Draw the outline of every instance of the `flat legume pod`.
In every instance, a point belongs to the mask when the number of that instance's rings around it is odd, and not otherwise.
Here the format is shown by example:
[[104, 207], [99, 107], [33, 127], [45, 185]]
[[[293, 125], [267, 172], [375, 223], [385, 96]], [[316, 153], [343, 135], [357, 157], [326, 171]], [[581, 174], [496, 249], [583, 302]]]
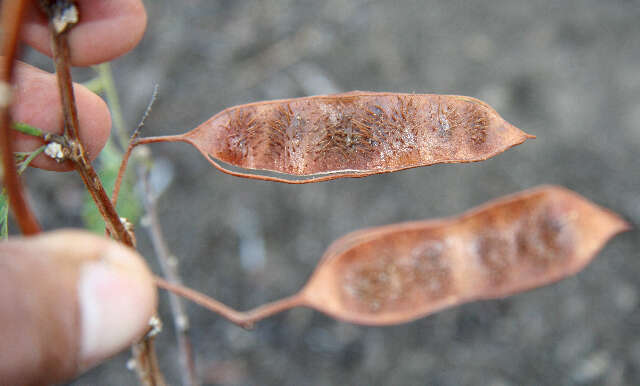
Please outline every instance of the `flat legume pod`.
[[628, 229], [628, 224], [615, 214], [588, 201], [577, 194], [561, 187], [545, 186], [496, 200], [454, 218], [396, 224], [354, 232], [338, 240], [328, 249], [314, 274], [299, 296], [302, 304], [319, 310], [339, 319], [361, 324], [382, 325], [406, 322], [449, 307], [473, 300], [503, 297], [559, 280], [582, 269], [613, 235]]
[[[304, 183], [344, 177], [359, 177], [442, 163], [481, 162], [533, 137], [505, 121], [496, 111], [484, 102], [470, 97], [450, 95], [382, 93], [354, 91], [350, 93], [261, 102], [231, 107], [217, 114], [190, 132], [177, 136], [144, 138], [139, 142], [182, 141], [192, 144], [215, 166], [226, 173], [246, 177], [292, 183]], [[230, 170], [218, 161], [240, 168], [285, 174], [284, 177], [253, 174]]]

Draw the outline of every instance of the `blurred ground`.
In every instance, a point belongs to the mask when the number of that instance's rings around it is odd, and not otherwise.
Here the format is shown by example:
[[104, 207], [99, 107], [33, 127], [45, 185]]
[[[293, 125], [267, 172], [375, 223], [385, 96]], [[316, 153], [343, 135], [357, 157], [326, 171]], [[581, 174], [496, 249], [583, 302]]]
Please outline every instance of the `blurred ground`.
[[[149, 28], [139, 49], [112, 64], [128, 124], [134, 126], [146, 105], [154, 83], [160, 83], [160, 95], [145, 129], [147, 135], [177, 134], [190, 129], [226, 107], [259, 100], [358, 90], [461, 94], [485, 99], [506, 119], [538, 138], [483, 163], [430, 167], [377, 176], [297, 186], [242, 180], [215, 171], [196, 151], [185, 144], [152, 145], [154, 155], [171, 163], [176, 177], [159, 204], [169, 247], [178, 256], [185, 283], [241, 310], [292, 294], [303, 285], [326, 247], [339, 236], [359, 228], [402, 221], [454, 215], [489, 199], [544, 183], [562, 184], [625, 216], [637, 228], [640, 223], [640, 27], [640, 1], [450, 1], [188, 1], [148, 0]], [[338, 322], [311, 310], [294, 310], [261, 322], [252, 332], [245, 331], [196, 306], [188, 305], [199, 372], [207, 384], [242, 385], [640, 385], [640, 238], [637, 230], [615, 238], [583, 272], [558, 284], [507, 299], [464, 305], [405, 325], [383, 328], [361, 327]], [[81, 198], [79, 179], [35, 172], [28, 183], [46, 228], [80, 224]], [[124, 368], [128, 354], [123, 354], [77, 380], [74, 384], [135, 384], [135, 376]], [[180, 383], [175, 341], [164, 295], [160, 311], [167, 326], [158, 341], [162, 367], [171, 385]], [[146, 233], [138, 231], [142, 253], [153, 259]]]

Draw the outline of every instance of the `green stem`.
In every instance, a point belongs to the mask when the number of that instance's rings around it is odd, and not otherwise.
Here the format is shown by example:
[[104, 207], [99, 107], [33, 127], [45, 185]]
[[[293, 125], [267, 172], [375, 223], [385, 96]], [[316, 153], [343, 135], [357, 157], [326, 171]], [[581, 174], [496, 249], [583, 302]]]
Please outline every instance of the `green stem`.
[[0, 194], [0, 239], [5, 240], [8, 238], [8, 212], [9, 206], [7, 194], [6, 189], [3, 188]]
[[113, 78], [110, 65], [109, 63], [103, 63], [95, 67], [102, 82], [102, 88], [106, 97], [107, 103], [111, 110], [113, 123], [116, 130], [118, 140], [123, 149], [125, 148], [129, 140], [129, 136], [126, 131], [122, 113], [121, 110], [119, 99]]
[[[89, 89], [91, 91], [97, 94], [99, 94], [103, 92], [104, 91], [104, 87], [102, 78], [98, 76], [98, 77], [92, 79], [86, 82], [82, 83], [82, 85]], [[96, 70], [97, 72], [97, 67]]]
[[38, 128], [32, 126], [25, 123], [19, 122], [13, 122], [13, 123], [11, 127], [15, 130], [27, 135], [38, 137], [44, 137], [45, 133], [41, 130]]
[[21, 162], [18, 168], [18, 174], [22, 174], [26, 169], [32, 160], [34, 159], [45, 150], [46, 146], [45, 144], [34, 151], [30, 153], [28, 157]]
[[[9, 203], [6, 190], [5, 188], [2, 188], [0, 195], [0, 239], [5, 240], [8, 238], [8, 221]], [[31, 161], [45, 150], [46, 145], [44, 145], [32, 152], [21, 153], [13, 153], [20, 156], [24, 155], [24, 159], [19, 162], [17, 170], [18, 175], [22, 174]]]

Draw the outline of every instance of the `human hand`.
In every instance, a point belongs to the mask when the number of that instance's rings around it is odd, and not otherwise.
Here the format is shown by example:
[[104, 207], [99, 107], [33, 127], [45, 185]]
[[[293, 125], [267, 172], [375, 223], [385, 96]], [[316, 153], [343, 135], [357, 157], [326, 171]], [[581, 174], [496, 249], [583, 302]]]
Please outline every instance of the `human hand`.
[[151, 273], [143, 261], [133, 250], [108, 239], [77, 230], [65, 230], [24, 238], [13, 238], [0, 244], [0, 385], [49, 384], [69, 379], [128, 346], [145, 332], [156, 307], [156, 294]]
[[[80, 20], [69, 32], [69, 38], [71, 64], [77, 66], [88, 66], [113, 59], [129, 51], [140, 41], [146, 27], [146, 13], [140, 0], [120, 0], [100, 1], [82, 0], [77, 2]], [[14, 102], [11, 111], [13, 121], [26, 123], [48, 132], [61, 134], [63, 121], [60, 98], [55, 75], [43, 71], [24, 63], [18, 63], [15, 68], [14, 78], [16, 86], [13, 93]], [[111, 121], [108, 108], [102, 99], [81, 85], [75, 84], [74, 89], [79, 121], [79, 137], [91, 159], [95, 158], [106, 142], [110, 134]], [[22, 40], [44, 54], [51, 56], [51, 40], [46, 18], [37, 5], [37, 0], [33, 0], [27, 9], [21, 35]], [[44, 155], [40, 155], [30, 165], [51, 170], [70, 170], [73, 166], [68, 162], [60, 164]], [[20, 134], [16, 135], [15, 151], [32, 151], [42, 144], [39, 139]]]
[[[134, 251], [111, 240], [79, 231], [66, 230], [25, 238], [13, 238], [0, 244], [0, 384], [46, 384], [67, 380], [128, 346], [145, 332], [150, 317], [154, 314], [157, 300], [152, 275], [142, 259]], [[125, 53], [140, 41], [146, 25], [146, 14], [140, 0], [119, 0], [101, 1], [79, 0], [80, 22], [69, 33], [72, 65], [89, 65], [112, 59]], [[49, 132], [62, 132], [62, 116], [55, 76], [23, 63], [16, 65], [14, 99], [11, 112], [13, 120], [27, 123]], [[91, 158], [95, 158], [108, 139], [111, 123], [108, 108], [100, 98], [82, 86], [75, 84], [74, 89], [78, 110], [80, 138]], [[46, 17], [42, 16], [35, 1], [28, 8], [21, 38], [40, 52], [51, 55]], [[41, 155], [31, 164], [49, 170], [69, 170], [71, 165], [58, 163]], [[16, 135], [16, 151], [32, 151], [41, 144], [36, 138]]]

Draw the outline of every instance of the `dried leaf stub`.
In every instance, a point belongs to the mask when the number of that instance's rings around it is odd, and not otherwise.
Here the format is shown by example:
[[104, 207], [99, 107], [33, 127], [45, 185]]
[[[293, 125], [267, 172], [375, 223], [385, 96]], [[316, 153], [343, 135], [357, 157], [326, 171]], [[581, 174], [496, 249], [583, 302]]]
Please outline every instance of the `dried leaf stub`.
[[[485, 160], [533, 137], [506, 122], [496, 111], [485, 103], [470, 97], [446, 95], [381, 93], [356, 91], [350, 93], [254, 103], [226, 109], [198, 127], [179, 138], [197, 147], [205, 155], [241, 168], [276, 172], [303, 177], [332, 174], [328, 179], [343, 177], [358, 177], [441, 163], [471, 162]], [[216, 164], [223, 171], [228, 171]]]
[[615, 234], [628, 229], [628, 225], [616, 215], [563, 188], [548, 186], [523, 192], [494, 201], [454, 218], [392, 225], [356, 232], [340, 239], [331, 246], [302, 294], [305, 304], [340, 319], [360, 324], [379, 325], [402, 323], [421, 317], [444, 308], [473, 300], [502, 297], [556, 281], [580, 270], [593, 258], [598, 250]]

